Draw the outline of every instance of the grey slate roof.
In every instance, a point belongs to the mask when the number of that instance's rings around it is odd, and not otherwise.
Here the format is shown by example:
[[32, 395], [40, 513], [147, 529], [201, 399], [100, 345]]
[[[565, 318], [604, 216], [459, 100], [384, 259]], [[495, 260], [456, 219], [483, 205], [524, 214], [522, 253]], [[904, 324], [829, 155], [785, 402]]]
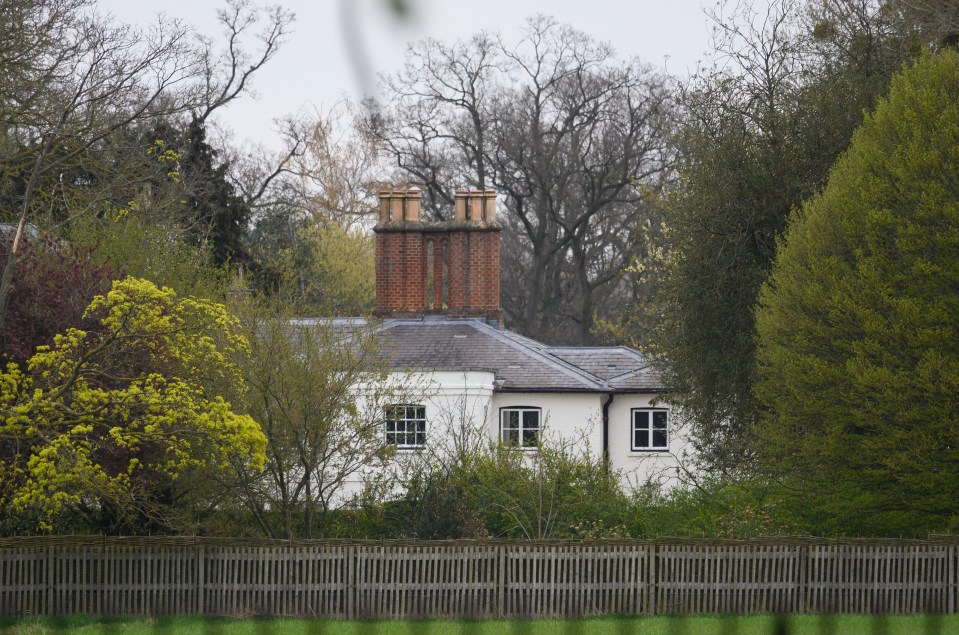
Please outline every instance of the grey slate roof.
[[625, 347], [551, 348], [534, 340], [492, 325], [481, 319], [426, 317], [420, 318], [383, 320], [380, 331], [384, 352], [394, 370], [492, 370], [499, 391], [630, 392], [658, 392], [662, 389], [660, 375], [650, 368], [640, 353]]
[[607, 382], [608, 386], [626, 391], [657, 392], [661, 390], [663, 384], [661, 375], [649, 366], [644, 357], [636, 350], [622, 346], [613, 347], [551, 347], [546, 349], [547, 352]]
[[[617, 392], [650, 393], [662, 391], [661, 376], [650, 367], [640, 353], [627, 347], [551, 347], [477, 318], [453, 318], [430, 316], [419, 318], [387, 318], [378, 325], [377, 334], [381, 339], [382, 351], [390, 368], [399, 371], [446, 371], [477, 370], [493, 372], [498, 392]], [[307, 327], [312, 323], [322, 322], [346, 341], [358, 330], [365, 330], [369, 325], [362, 318], [312, 319], [292, 320], [294, 326]]]

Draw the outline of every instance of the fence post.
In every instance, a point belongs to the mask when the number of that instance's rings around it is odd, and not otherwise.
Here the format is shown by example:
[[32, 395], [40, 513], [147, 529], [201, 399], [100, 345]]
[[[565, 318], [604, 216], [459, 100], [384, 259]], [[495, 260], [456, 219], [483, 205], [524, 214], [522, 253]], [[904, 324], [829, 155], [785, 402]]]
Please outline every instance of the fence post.
[[506, 547], [502, 544], [496, 545], [498, 565], [497, 576], [497, 585], [498, 617], [502, 620], [505, 616], [506, 608], [505, 604], [506, 600]]
[[806, 594], [807, 594], [807, 581], [806, 579], [808, 564], [809, 549], [807, 545], [800, 544], [798, 548], [798, 560], [796, 590], [797, 595], [796, 602], [796, 611], [799, 613], [806, 613], [808, 609]]
[[54, 564], [55, 554], [55, 548], [51, 542], [47, 547], [46, 570], [46, 603], [45, 610], [47, 615], [56, 615], [55, 588], [55, 568]]
[[656, 615], [656, 605], [657, 565], [656, 561], [657, 555], [657, 547], [656, 543], [652, 542], [648, 545], [647, 558], [647, 597], [646, 614], [651, 617]]
[[346, 580], [346, 611], [347, 619], [351, 620], [356, 618], [356, 595], [355, 570], [357, 565], [356, 560], [356, 547], [351, 546], [347, 546], [345, 552]]
[[948, 557], [947, 574], [948, 584], [947, 611], [951, 614], [956, 612], [956, 600], [959, 593], [959, 584], [957, 584], [957, 569], [956, 565], [957, 553], [957, 547], [955, 543], [948, 545]]
[[197, 614], [202, 616], [206, 614], [205, 599], [205, 585], [206, 579], [205, 572], [206, 566], [205, 553], [205, 549], [203, 545], [199, 544], [195, 552], [197, 563], [197, 601], [196, 605], [197, 609]]

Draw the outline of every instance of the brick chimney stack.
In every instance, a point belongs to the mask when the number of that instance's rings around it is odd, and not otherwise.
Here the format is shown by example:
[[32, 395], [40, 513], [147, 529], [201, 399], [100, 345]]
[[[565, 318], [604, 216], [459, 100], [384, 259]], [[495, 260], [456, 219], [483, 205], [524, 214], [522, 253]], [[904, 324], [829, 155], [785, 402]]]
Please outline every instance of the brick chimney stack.
[[479, 317], [502, 323], [499, 285], [500, 227], [495, 218], [495, 190], [460, 190], [455, 193], [454, 221], [426, 223], [421, 220], [421, 191], [414, 187], [406, 189], [384, 189], [379, 192], [379, 219], [374, 231], [376, 235], [376, 314], [385, 317], [416, 317], [424, 315], [445, 315], [453, 317]]

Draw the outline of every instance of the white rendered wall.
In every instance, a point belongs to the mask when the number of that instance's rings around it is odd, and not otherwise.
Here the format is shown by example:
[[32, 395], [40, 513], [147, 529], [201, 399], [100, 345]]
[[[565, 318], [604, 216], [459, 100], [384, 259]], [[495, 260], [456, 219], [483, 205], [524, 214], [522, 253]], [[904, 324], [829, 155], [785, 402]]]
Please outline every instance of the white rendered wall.
[[[667, 488], [677, 485], [682, 472], [687, 466], [690, 447], [678, 412], [669, 405], [656, 400], [656, 395], [628, 394], [615, 394], [609, 408], [609, 428], [608, 447], [611, 469], [618, 473], [624, 491], [651, 484]], [[602, 406], [608, 395], [593, 393], [495, 393], [492, 399], [492, 415], [489, 427], [491, 438], [499, 438], [499, 410], [503, 408], [527, 406], [541, 408], [545, 422], [545, 441], [560, 439], [572, 441], [598, 458], [603, 448]], [[668, 409], [668, 449], [664, 451], [637, 451], [632, 449], [632, 409], [663, 408]]]
[[[389, 380], [388, 397], [376, 406], [379, 410], [388, 405], [408, 404], [424, 405], [426, 418], [426, 447], [418, 449], [399, 449], [394, 460], [399, 465], [408, 457], [425, 452], [441, 453], [453, 451], [457, 445], [478, 438], [488, 438], [488, 423], [493, 386], [494, 373], [486, 371], [436, 371], [426, 372], [392, 373]], [[352, 496], [361, 492], [366, 481], [375, 475], [370, 469], [348, 478], [337, 500], [341, 503], [348, 501]], [[361, 409], [371, 408], [362, 396], [367, 390], [365, 386], [357, 386], [358, 404]]]
[[494, 394], [488, 431], [491, 439], [500, 439], [500, 410], [504, 408], [529, 407], [541, 409], [542, 416], [541, 423], [544, 443], [548, 443], [562, 440], [575, 442], [598, 457], [602, 451], [602, 395], [594, 393], [518, 393], [506, 392]]
[[[679, 411], [668, 404], [656, 399], [656, 395], [626, 394], [616, 394], [609, 410], [609, 453], [611, 466], [620, 472], [622, 485], [625, 491], [649, 484], [661, 486], [665, 488], [677, 485], [684, 469], [688, 468], [688, 454], [691, 449]], [[669, 410], [668, 421], [667, 450], [633, 450], [632, 445], [632, 409], [656, 408]]]
[[[541, 423], [545, 442], [572, 442], [598, 459], [603, 449], [603, 425], [602, 408], [607, 395], [599, 393], [528, 393], [494, 392], [494, 373], [485, 371], [437, 371], [391, 374], [391, 384], [396, 392], [396, 403], [425, 405], [427, 426], [426, 448], [399, 450], [394, 460], [399, 466], [407, 458], [424, 453], [445, 454], [464, 443], [474, 443], [479, 439], [499, 440], [500, 436], [500, 409], [519, 407], [540, 408], [542, 415]], [[615, 394], [609, 409], [608, 447], [611, 468], [618, 473], [624, 492], [650, 483], [668, 488], [677, 484], [688, 461], [689, 444], [678, 412], [667, 404], [656, 400], [656, 395]], [[668, 451], [632, 450], [632, 410], [637, 408], [665, 408], [669, 410], [668, 427]], [[348, 480], [339, 498], [342, 503], [362, 490], [364, 481], [375, 474], [367, 471]]]

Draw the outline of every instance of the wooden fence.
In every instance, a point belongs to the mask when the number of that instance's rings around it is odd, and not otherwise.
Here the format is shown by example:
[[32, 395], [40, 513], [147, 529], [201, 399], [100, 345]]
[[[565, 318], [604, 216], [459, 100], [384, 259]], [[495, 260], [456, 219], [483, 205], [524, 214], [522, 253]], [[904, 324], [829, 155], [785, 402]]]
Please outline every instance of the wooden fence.
[[365, 542], [238, 540], [187, 538], [58, 538], [0, 539], [0, 616], [87, 614], [94, 615], [235, 615], [361, 618], [590, 616], [604, 614], [803, 612], [830, 613], [954, 613], [957, 609], [957, 541], [835, 541], [813, 540], [710, 541], [486, 542], [462, 541], [422, 542]]

